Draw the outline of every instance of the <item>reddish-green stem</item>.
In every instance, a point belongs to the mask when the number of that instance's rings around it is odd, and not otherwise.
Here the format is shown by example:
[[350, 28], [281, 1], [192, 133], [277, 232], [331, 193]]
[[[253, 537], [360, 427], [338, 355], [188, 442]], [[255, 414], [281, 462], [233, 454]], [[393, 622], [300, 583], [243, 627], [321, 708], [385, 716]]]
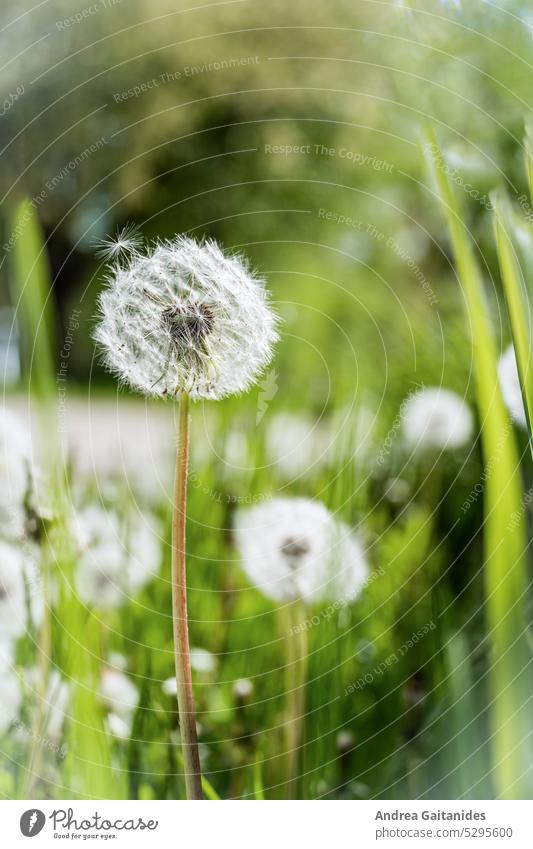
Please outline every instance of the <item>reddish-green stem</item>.
[[178, 704], [187, 796], [190, 799], [203, 799], [191, 670], [188, 627], [186, 572], [186, 512], [189, 440], [189, 398], [184, 392], [180, 397], [175, 483], [172, 522], [172, 598], [174, 645]]

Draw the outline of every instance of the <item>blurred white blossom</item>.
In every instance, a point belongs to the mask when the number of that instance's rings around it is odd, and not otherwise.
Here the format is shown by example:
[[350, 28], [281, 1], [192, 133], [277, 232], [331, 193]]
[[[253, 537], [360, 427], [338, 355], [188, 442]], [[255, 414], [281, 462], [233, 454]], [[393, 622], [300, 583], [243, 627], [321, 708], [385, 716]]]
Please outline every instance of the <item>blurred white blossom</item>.
[[98, 505], [89, 505], [76, 515], [74, 525], [79, 551], [76, 575], [76, 586], [81, 599], [86, 603], [105, 609], [117, 607], [139, 592], [157, 574], [160, 558], [159, 531], [155, 522], [150, 516], [128, 516], [121, 522], [117, 514]]
[[345, 525], [337, 522], [323, 504], [305, 499], [275, 499], [270, 502], [237, 512], [235, 528], [236, 542], [242, 556], [243, 566], [250, 581], [267, 596], [278, 601], [300, 598], [308, 602], [318, 599], [354, 599], [364, 585], [368, 570], [363, 549], [356, 535]]
[[405, 440], [410, 449], [452, 449], [461, 447], [472, 438], [473, 428], [473, 418], [470, 409], [461, 397], [454, 392], [443, 388], [436, 387], [425, 389], [411, 395], [404, 404], [402, 425]]
[[513, 420], [524, 429], [526, 428], [526, 418], [523, 401], [516, 358], [513, 345], [511, 343], [503, 353], [500, 358], [498, 366], [498, 374], [500, 386], [505, 403]]
[[126, 739], [130, 737], [134, 714], [139, 701], [139, 691], [130, 679], [121, 671], [107, 667], [102, 672], [100, 684], [100, 695], [108, 714], [106, 718], [106, 725], [110, 734], [120, 739]]

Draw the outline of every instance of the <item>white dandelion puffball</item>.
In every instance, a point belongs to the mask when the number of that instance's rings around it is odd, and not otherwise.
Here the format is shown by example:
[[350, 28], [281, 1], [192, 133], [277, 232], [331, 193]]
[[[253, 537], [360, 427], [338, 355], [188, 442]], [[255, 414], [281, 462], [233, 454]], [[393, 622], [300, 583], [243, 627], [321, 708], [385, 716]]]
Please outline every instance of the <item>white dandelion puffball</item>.
[[119, 715], [115, 713], [109, 713], [105, 720], [105, 725], [107, 730], [110, 735], [120, 740], [126, 740], [130, 738], [132, 729], [133, 719], [133, 715], [129, 714], [124, 716]]
[[134, 712], [137, 706], [139, 699], [139, 692], [137, 688], [129, 678], [122, 672], [118, 670], [110, 668], [105, 668], [102, 674], [100, 684], [100, 695], [105, 706], [109, 711], [122, 717], [126, 718]]
[[253, 694], [254, 690], [254, 684], [250, 679], [246, 678], [240, 678], [235, 681], [233, 685], [233, 694], [236, 699], [241, 700], [246, 700], [250, 698]]
[[251, 582], [267, 596], [277, 601], [300, 599], [309, 602], [319, 599], [352, 600], [359, 594], [365, 582], [368, 570], [362, 546], [348, 527], [336, 521], [323, 504], [305, 499], [275, 499], [270, 502], [237, 512], [235, 531], [237, 545], [242, 557], [244, 570]]
[[289, 412], [279, 412], [270, 420], [266, 433], [266, 451], [268, 459], [287, 478], [298, 476], [324, 462], [325, 458], [324, 428], [321, 423], [309, 418]]
[[225, 255], [214, 241], [199, 243], [181, 235], [172, 240], [157, 243], [144, 254], [133, 248], [127, 261], [113, 263], [108, 274], [108, 286], [99, 300], [101, 319], [94, 336], [105, 352], [105, 365], [121, 381], [146, 395], [162, 397], [185, 392], [196, 398], [218, 399], [247, 390], [270, 361], [277, 336], [275, 315], [270, 309], [263, 281], [252, 276], [245, 261], [241, 257]]
[[74, 530], [78, 545], [79, 555], [76, 572], [76, 585], [80, 598], [87, 604], [95, 605], [103, 610], [116, 608], [138, 593], [157, 573], [160, 559], [159, 530], [151, 517], [128, 516], [122, 523], [116, 514], [97, 505], [90, 505], [78, 513], [74, 521]]
[[425, 449], [452, 449], [461, 447], [471, 439], [473, 431], [473, 418], [470, 409], [460, 396], [449, 390], [436, 387], [416, 391], [403, 404], [402, 424], [405, 441], [410, 448]]
[[190, 651], [190, 663], [192, 669], [199, 673], [207, 674], [211, 674], [216, 671], [218, 663], [217, 658], [213, 653], [206, 649], [193, 647]]
[[0, 539], [0, 640], [4, 642], [18, 638], [25, 633], [27, 622], [27, 611], [24, 580], [24, 562], [21, 548]]
[[516, 358], [513, 345], [511, 343], [501, 356], [498, 365], [498, 376], [501, 389], [504, 400], [512, 419], [520, 426], [525, 429], [527, 424], [522, 395]]

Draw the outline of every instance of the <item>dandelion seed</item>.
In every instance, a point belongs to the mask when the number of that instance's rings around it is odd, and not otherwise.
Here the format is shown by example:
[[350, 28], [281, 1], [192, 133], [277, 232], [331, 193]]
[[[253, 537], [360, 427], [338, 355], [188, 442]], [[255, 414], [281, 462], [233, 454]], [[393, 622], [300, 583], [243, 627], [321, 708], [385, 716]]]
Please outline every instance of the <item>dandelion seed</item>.
[[115, 237], [101, 240], [98, 244], [97, 255], [109, 262], [120, 260], [126, 258], [142, 249], [144, 242], [142, 235], [136, 225], [128, 224], [118, 231]]
[[305, 499], [275, 499], [268, 503], [238, 512], [235, 527], [236, 541], [242, 557], [244, 570], [251, 582], [267, 596], [277, 601], [301, 600], [311, 602], [318, 599], [351, 600], [357, 597], [365, 582], [368, 570], [363, 550], [359, 541], [347, 526], [337, 522], [322, 504]]
[[413, 449], [453, 449], [461, 447], [471, 439], [473, 431], [473, 418], [470, 409], [460, 396], [449, 390], [435, 387], [426, 389], [413, 395], [405, 402], [402, 423], [404, 437], [408, 446]]
[[521, 427], [525, 429], [527, 424], [520, 382], [514, 347], [511, 343], [500, 357], [498, 365], [498, 376], [501, 389], [504, 400], [512, 419]]

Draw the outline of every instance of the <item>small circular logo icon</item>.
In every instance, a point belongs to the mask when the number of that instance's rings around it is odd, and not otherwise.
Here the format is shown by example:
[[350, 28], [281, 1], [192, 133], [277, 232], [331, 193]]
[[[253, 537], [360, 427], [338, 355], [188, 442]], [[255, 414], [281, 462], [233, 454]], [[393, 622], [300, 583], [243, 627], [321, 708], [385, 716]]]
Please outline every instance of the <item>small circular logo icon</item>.
[[29, 809], [23, 813], [20, 819], [20, 829], [23, 835], [27, 837], [33, 837], [40, 833], [45, 824], [46, 818], [44, 813], [38, 809]]

